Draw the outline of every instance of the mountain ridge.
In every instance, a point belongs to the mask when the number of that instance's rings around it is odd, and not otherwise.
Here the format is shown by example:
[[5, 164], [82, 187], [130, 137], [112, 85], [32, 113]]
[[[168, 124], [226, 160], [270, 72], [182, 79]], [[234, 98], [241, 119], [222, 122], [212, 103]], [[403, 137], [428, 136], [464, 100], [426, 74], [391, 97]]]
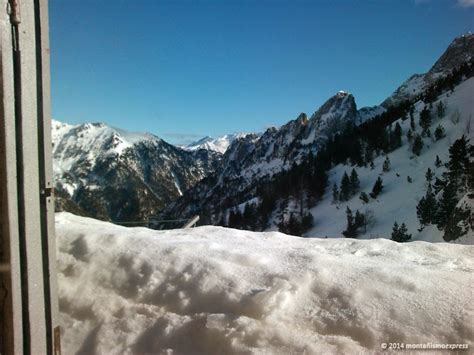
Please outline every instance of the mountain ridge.
[[397, 104], [404, 100], [410, 99], [418, 95], [437, 79], [446, 75], [461, 64], [474, 58], [474, 34], [471, 32], [468, 32], [456, 37], [449, 45], [443, 53], [432, 66], [428, 72], [421, 74], [414, 74], [411, 76], [388, 97], [379, 105], [386, 108]]
[[77, 125], [68, 125], [55, 120], [52, 125], [53, 153], [53, 166], [56, 194], [58, 201], [57, 210], [72, 208], [102, 219], [117, 221], [122, 220], [143, 220], [155, 214], [169, 202], [181, 195], [198, 181], [214, 170], [220, 158], [220, 154], [204, 150], [189, 152], [176, 147], [149, 133], [133, 133], [111, 127], [102, 123], [88, 123]]
[[[442, 141], [436, 147], [443, 147], [439, 153], [445, 160], [450, 143], [460, 137], [459, 126], [464, 127], [469, 132], [472, 113], [469, 109], [469, 98], [465, 95], [473, 90], [471, 79], [468, 86], [462, 85], [470, 76], [464, 77], [462, 72], [471, 73], [472, 63], [463, 62], [461, 66], [448, 71], [429, 86], [424, 87], [412, 101], [402, 100], [394, 106], [357, 109], [354, 98], [350, 93], [340, 92], [327, 100], [310, 118], [303, 112], [297, 118], [278, 128], [270, 128], [258, 138], [243, 140], [231, 146], [224, 156], [216, 175], [204, 179], [176, 202], [172, 203], [164, 213], [183, 215], [201, 214], [208, 223], [245, 229], [278, 230], [300, 235], [304, 233], [297, 226], [309, 218], [316, 221], [309, 224], [310, 235], [329, 235], [341, 236], [346, 221], [344, 208], [334, 210], [326, 219], [330, 221], [327, 228], [317, 224], [317, 217], [322, 213], [320, 208], [311, 206], [318, 200], [325, 200], [325, 208], [331, 212], [334, 207], [329, 198], [327, 188], [323, 194], [319, 185], [314, 191], [309, 187], [295, 187], [294, 183], [303, 184], [299, 177], [306, 180], [304, 184], [311, 184], [311, 179], [307, 179], [308, 174], [318, 179], [316, 184], [324, 183], [324, 178], [317, 178], [318, 171], [307, 172], [303, 169], [313, 169], [311, 163], [316, 155], [337, 157], [333, 165], [341, 165], [349, 171], [360, 164], [375, 163], [374, 167], [385, 165], [380, 152], [387, 154], [400, 146], [389, 148], [379, 144], [395, 139], [389, 127], [393, 124], [401, 125], [398, 134], [412, 137], [408, 138], [400, 137], [400, 145], [412, 150], [413, 135], [420, 137], [422, 146], [428, 147], [432, 145], [425, 127], [420, 132], [423, 111], [429, 107], [430, 123], [442, 111], [447, 111], [452, 121], [461, 121], [457, 127], [448, 121], [446, 116], [436, 129], [440, 131], [438, 140], [447, 134], [450, 142]], [[356, 131], [363, 132], [372, 126], [375, 131], [363, 133], [377, 148], [379, 153], [367, 150], [368, 143], [351, 139]], [[416, 203], [409, 202], [410, 213], [403, 215], [411, 231], [416, 229], [417, 220]], [[443, 240], [441, 232], [426, 227], [424, 234], [411, 233], [424, 240]], [[385, 218], [384, 227], [380, 230], [385, 236], [390, 235], [392, 226]], [[336, 150], [345, 150], [344, 156], [352, 156], [350, 163], [338, 160], [340, 155]], [[416, 159], [417, 155], [403, 153], [398, 159]], [[421, 176], [416, 175], [417, 181], [414, 186], [423, 189]], [[280, 189], [289, 189], [289, 195], [281, 199]], [[331, 143], [330, 151], [322, 150], [326, 141]], [[328, 176], [329, 184], [340, 183]], [[257, 214], [263, 216], [263, 222], [258, 220]], [[371, 230], [367, 236], [372, 236], [376, 228]], [[364, 184], [373, 184], [375, 180], [368, 183], [364, 177]], [[403, 182], [392, 181], [401, 187]], [[462, 89], [462, 96], [454, 95]], [[411, 80], [416, 80], [420, 75], [414, 75]], [[413, 183], [413, 177], [404, 176], [409, 180]], [[299, 216], [299, 221], [294, 221], [293, 216]], [[444, 105], [442, 109], [438, 108], [442, 100]], [[331, 216], [338, 216], [338, 221], [333, 220]], [[361, 117], [368, 109], [369, 115]], [[408, 115], [411, 128], [407, 127]], [[342, 177], [339, 169], [337, 180]], [[438, 59], [435, 63], [444, 63]], [[410, 198], [418, 195], [414, 192]], [[435, 69], [440, 71], [440, 64]], [[294, 194], [301, 194], [297, 199]], [[299, 169], [300, 164], [306, 168]]]
[[[121, 133], [116, 130], [100, 141], [105, 145], [97, 169], [95, 161], [90, 162], [87, 155], [79, 159], [82, 168], [72, 174], [65, 168], [59, 170], [67, 173], [57, 179], [58, 196], [67, 192], [73, 202], [79, 202], [86, 195], [86, 202], [81, 205], [87, 209], [98, 203], [94, 199], [96, 186], [101, 187], [100, 180], [115, 178], [113, 185], [119, 190], [124, 184], [128, 187], [119, 201], [133, 210], [132, 205], [139, 204], [142, 211], [134, 214], [135, 218], [150, 216], [161, 218], [184, 218], [198, 213], [206, 223], [229, 225], [231, 211], [243, 212], [248, 204], [263, 204], [262, 200], [255, 197], [276, 181], [280, 181], [279, 189], [286, 189], [280, 182], [290, 178], [293, 170], [304, 176], [312, 176], [319, 179], [311, 197], [304, 194], [299, 198], [309, 198], [312, 202], [304, 204], [291, 198], [283, 202], [277, 201], [279, 212], [268, 217], [272, 228], [280, 228], [290, 222], [296, 208], [307, 209], [319, 199], [327, 199], [322, 172], [312, 167], [309, 172], [297, 170], [298, 165], [310, 166], [307, 162], [323, 156], [349, 156], [352, 164], [362, 164], [358, 154], [368, 154], [367, 143], [350, 140], [356, 131], [368, 125], [376, 129], [369, 138], [376, 141], [393, 134], [385, 130], [393, 122], [402, 123], [404, 135], [409, 107], [414, 104], [405, 98], [388, 97], [396, 104], [358, 108], [353, 94], [339, 90], [309, 116], [305, 113], [299, 114], [296, 118], [277, 128], [273, 127], [260, 134], [245, 134], [229, 142], [222, 154], [209, 149], [196, 148], [191, 151], [174, 147], [154, 135]], [[464, 46], [459, 44], [460, 36], [435, 63], [430, 75], [441, 73], [436, 80], [446, 81], [453, 73], [447, 69], [453, 65], [453, 53]], [[427, 74], [410, 76], [411, 83], [402, 90], [403, 85], [395, 91], [410, 91], [417, 82], [415, 90], [418, 102], [427, 88]], [[108, 207], [101, 206], [99, 216], [117, 220], [117, 216], [126, 216], [118, 206], [109, 211], [113, 188], [99, 203]], [[100, 123], [81, 126], [83, 131], [106, 129]], [[55, 146], [55, 159], [62, 159], [58, 165], [68, 167]], [[71, 188], [71, 182], [89, 191], [78, 193]], [[420, 116], [422, 108], [417, 106], [410, 115]], [[126, 198], [139, 191], [140, 196], [133, 201]], [[469, 37], [467, 41], [470, 53], [474, 44]], [[209, 143], [211, 138], [205, 138], [197, 145]], [[437, 100], [431, 94], [430, 105]], [[363, 161], [370, 162], [372, 158], [363, 157]], [[113, 172], [119, 167], [120, 177]], [[347, 164], [336, 159], [336, 164]], [[78, 136], [82, 132], [77, 132], [70, 137]], [[157, 166], [165, 170], [164, 175]], [[95, 144], [87, 144], [87, 149]], [[159, 186], [158, 195], [155, 186]], [[91, 208], [97, 214], [97, 209]], [[345, 153], [338, 153], [338, 149]]]
[[249, 133], [234, 133], [232, 134], [228, 134], [215, 138], [210, 136], [206, 136], [198, 140], [187, 145], [180, 147], [184, 149], [184, 150], [193, 151], [201, 149], [209, 150], [220, 153], [220, 154], [224, 154], [229, 147], [234, 141], [245, 137]]

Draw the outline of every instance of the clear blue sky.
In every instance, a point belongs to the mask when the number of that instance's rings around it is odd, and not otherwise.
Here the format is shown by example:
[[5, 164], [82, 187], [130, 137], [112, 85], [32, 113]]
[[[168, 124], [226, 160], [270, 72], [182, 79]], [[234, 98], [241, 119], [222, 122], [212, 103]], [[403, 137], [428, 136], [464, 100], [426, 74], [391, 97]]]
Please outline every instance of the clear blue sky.
[[280, 125], [294, 118], [301, 112], [311, 113], [339, 89], [353, 92], [359, 107], [378, 104], [411, 74], [427, 71], [456, 35], [473, 29], [474, 11], [474, 0], [311, 1], [231, 0], [212, 1], [198, 0], [181, 1], [137, 0], [50, 0], [50, 27], [53, 118], [70, 123], [98, 121], [133, 131], [149, 131], [173, 143], [180, 143], [208, 135], [216, 136], [234, 132], [259, 132], [272, 125]]

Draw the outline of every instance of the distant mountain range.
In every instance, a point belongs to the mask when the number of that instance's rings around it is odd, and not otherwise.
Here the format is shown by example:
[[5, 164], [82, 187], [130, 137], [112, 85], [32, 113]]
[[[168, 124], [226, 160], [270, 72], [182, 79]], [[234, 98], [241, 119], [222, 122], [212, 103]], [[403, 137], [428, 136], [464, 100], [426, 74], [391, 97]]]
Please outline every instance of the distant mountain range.
[[201, 149], [209, 150], [220, 153], [220, 154], [224, 154], [229, 147], [234, 141], [238, 139], [244, 138], [249, 134], [243, 133], [238, 133], [236, 134], [228, 134], [218, 138], [214, 138], [207, 136], [185, 146], [182, 146], [183, 149], [190, 151], [195, 151]]

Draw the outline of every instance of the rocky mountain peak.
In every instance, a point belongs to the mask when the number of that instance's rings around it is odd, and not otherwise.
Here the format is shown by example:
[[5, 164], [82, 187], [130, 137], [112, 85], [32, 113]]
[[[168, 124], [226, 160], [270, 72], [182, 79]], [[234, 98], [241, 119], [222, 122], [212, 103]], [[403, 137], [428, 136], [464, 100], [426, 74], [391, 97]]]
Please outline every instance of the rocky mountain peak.
[[455, 38], [429, 71], [427, 74], [427, 80], [432, 80], [437, 78], [438, 76], [448, 74], [451, 70], [474, 57], [474, 33], [468, 32]]
[[354, 118], [357, 111], [357, 108], [354, 97], [353, 95], [344, 91], [339, 91], [333, 96], [328, 99], [311, 117], [312, 120], [320, 120], [324, 121], [329, 119], [332, 117], [337, 116], [342, 119], [350, 119]]
[[300, 113], [297, 118], [297, 122], [304, 125], [308, 123], [308, 118], [306, 114], [307, 113]]
[[425, 90], [431, 83], [439, 78], [448, 74], [455, 68], [474, 57], [474, 33], [468, 32], [455, 38], [444, 52], [427, 73], [423, 74], [417, 74], [413, 75], [408, 79], [389, 96], [381, 105], [386, 108], [395, 105], [400, 102], [414, 97]]

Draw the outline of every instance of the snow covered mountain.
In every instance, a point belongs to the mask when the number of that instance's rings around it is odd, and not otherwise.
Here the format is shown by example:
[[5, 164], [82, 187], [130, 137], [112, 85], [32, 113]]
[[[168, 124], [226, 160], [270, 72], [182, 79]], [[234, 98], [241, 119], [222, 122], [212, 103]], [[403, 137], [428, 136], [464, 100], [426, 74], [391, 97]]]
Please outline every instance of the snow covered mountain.
[[[414, 239], [438, 241], [448, 238], [445, 230], [465, 230], [467, 234], [474, 228], [465, 221], [474, 219], [471, 214], [455, 225], [440, 227], [441, 231], [430, 222], [421, 231], [416, 209], [427, 188], [423, 176], [429, 167], [442, 184], [447, 184], [443, 174], [449, 173], [443, 165], [432, 167], [437, 157], [444, 164], [448, 164], [450, 147], [464, 134], [469, 140], [472, 136], [472, 63], [463, 60], [474, 58], [474, 35], [468, 33], [455, 39], [427, 74], [412, 76], [407, 90], [400, 88], [380, 106], [357, 108], [354, 95], [343, 91], [337, 92], [310, 116], [302, 113], [295, 119], [280, 127], [269, 128], [262, 134], [229, 135], [217, 140], [205, 138], [184, 150], [173, 146], [150, 134], [132, 134], [100, 124], [72, 126], [55, 122], [53, 127], [55, 171], [59, 209], [79, 213], [84, 210], [94, 217], [117, 220], [154, 216], [167, 219], [186, 218], [199, 213], [202, 222], [255, 230], [276, 230], [307, 236], [341, 236], [346, 226], [347, 208], [368, 218], [367, 225], [358, 233], [360, 238], [390, 237], [394, 222], [403, 223]], [[372, 199], [353, 194], [333, 203], [331, 187], [340, 188], [344, 172], [351, 173], [353, 168], [358, 176], [358, 192], [368, 195], [377, 177], [383, 178], [384, 193]], [[471, 194], [455, 197], [464, 201], [457, 214], [464, 217], [471, 204]], [[429, 127], [422, 128], [423, 113], [428, 109]], [[383, 167], [388, 156], [391, 162], [391, 171]], [[438, 201], [443, 193], [442, 185], [436, 192]], [[422, 147], [414, 154], [414, 140]], [[437, 112], [441, 101], [444, 107], [442, 115]], [[440, 130], [440, 137], [435, 135], [435, 130]]]
[[220, 158], [220, 154], [203, 150], [192, 152], [185, 151], [167, 143], [154, 135], [143, 133], [133, 133], [111, 127], [101, 123], [92, 123], [73, 125], [53, 121], [52, 127], [53, 149], [53, 166], [54, 172], [57, 210], [65, 210], [104, 219], [117, 221], [142, 220], [154, 215], [168, 203], [179, 196], [197, 182], [215, 170], [216, 165]]
[[203, 208], [215, 207], [222, 205], [228, 205], [235, 195], [242, 194], [248, 195], [253, 193], [257, 185], [279, 173], [286, 170], [299, 163], [310, 154], [316, 154], [323, 145], [336, 134], [342, 132], [346, 127], [360, 124], [386, 110], [381, 107], [363, 108], [358, 111], [353, 95], [344, 91], [339, 91], [329, 99], [309, 117], [303, 112], [297, 118], [278, 128], [273, 127], [268, 129], [261, 135], [249, 134], [233, 142], [224, 155], [215, 174], [204, 180], [193, 188], [183, 198], [169, 206], [164, 214], [175, 215], [202, 213]]
[[[200, 214], [207, 223], [254, 230], [277, 230], [308, 236], [341, 237], [347, 226], [347, 208], [367, 219], [365, 227], [357, 233], [359, 238], [390, 237], [395, 223], [404, 224], [413, 239], [435, 241], [449, 240], [448, 225], [432, 223], [420, 228], [418, 206], [427, 189], [426, 172], [429, 167], [438, 184], [436, 200], [441, 204], [444, 186], [450, 183], [444, 176], [449, 173], [446, 167], [450, 159], [450, 147], [463, 136], [467, 138], [468, 150], [472, 144], [474, 107], [472, 100], [474, 85], [472, 62], [462, 62], [455, 58], [471, 58], [474, 46], [473, 36], [469, 34], [464, 37], [456, 38], [443, 55], [423, 78], [422, 91], [417, 91], [417, 96], [409, 101], [403, 100], [387, 108], [379, 106], [357, 110], [354, 97], [350, 93], [339, 92], [325, 103], [309, 118], [304, 113], [280, 128], [271, 128], [260, 136], [248, 136], [231, 145], [226, 152], [215, 174], [204, 179], [165, 211], [166, 216]], [[358, 176], [358, 193], [334, 202], [332, 187], [340, 188], [344, 172], [350, 173], [353, 168]], [[457, 228], [464, 231], [456, 236], [473, 234], [471, 205], [474, 191], [451, 197], [457, 201], [461, 199], [465, 202], [457, 215], [465, 217]], [[383, 194], [368, 198], [378, 177], [383, 180]], [[464, 176], [473, 181], [472, 168], [465, 167]], [[392, 168], [383, 167], [388, 157]], [[415, 144], [422, 147], [415, 154]], [[426, 117], [427, 112], [429, 121], [426, 128]]]
[[423, 74], [414, 74], [390, 95], [381, 105], [382, 106], [387, 108], [397, 104], [404, 100], [410, 99], [415, 97], [421, 93], [438, 78], [448, 75], [454, 68], [458, 67], [463, 63], [471, 60], [474, 56], [474, 33], [468, 32], [458, 37], [456, 37], [439, 59], [435, 63], [427, 73]]
[[115, 221], [156, 217], [186, 218], [198, 213], [205, 227], [160, 231], [143, 228], [128, 228], [63, 212], [56, 214], [59, 302], [63, 352], [82, 354], [200, 353], [205, 354], [380, 353], [393, 341], [410, 353], [409, 345], [459, 344], [473, 346], [473, 323], [472, 288], [474, 229], [474, 68], [472, 35], [457, 38], [427, 74], [416, 75], [381, 106], [357, 109], [353, 95], [339, 91], [310, 116], [303, 113], [280, 128], [270, 128], [261, 135], [249, 134], [232, 141], [223, 154], [207, 148], [188, 151], [173, 146], [152, 135], [130, 133], [101, 124], [69, 125], [53, 121], [53, 147], [57, 202], [60, 208]]
[[[429, 168], [433, 174], [433, 181], [437, 178], [441, 178], [446, 171], [445, 163], [449, 162], [449, 147], [458, 139], [464, 136], [472, 140], [474, 129], [474, 105], [472, 100], [474, 91], [474, 76], [454, 88], [453, 92], [446, 92], [433, 101], [431, 137], [422, 137], [423, 148], [419, 156], [413, 153], [413, 143], [406, 135], [410, 129], [410, 120], [403, 117], [393, 122], [392, 126], [399, 124], [402, 131], [402, 145], [389, 153], [373, 158], [373, 166], [352, 166], [348, 164], [339, 164], [328, 171], [328, 187], [332, 187], [335, 183], [340, 188], [343, 175], [350, 172], [354, 168], [360, 179], [360, 191], [369, 194], [377, 178], [381, 177], [384, 186], [383, 191], [376, 199], [370, 199], [368, 203], [361, 200], [359, 193], [345, 201], [333, 202], [332, 189], [328, 188], [322, 199], [310, 212], [314, 217], [314, 226], [305, 234], [309, 236], [322, 235], [332, 237], [340, 236], [346, 227], [346, 207], [366, 213], [373, 217], [372, 226], [360, 234], [359, 238], [374, 238], [382, 236], [390, 236], [394, 222], [405, 223], [414, 240], [443, 241], [443, 233], [433, 224], [419, 231], [420, 223], [417, 217], [417, 206], [421, 198], [425, 195], [427, 186], [426, 173]], [[421, 111], [426, 107], [422, 100], [415, 102], [413, 114], [416, 128], [412, 131], [412, 135], [421, 134], [422, 129], [418, 123]], [[435, 111], [441, 101], [446, 106], [444, 115], [440, 118]], [[443, 138], [437, 139], [433, 133], [438, 126], [443, 128]], [[384, 163], [388, 156], [390, 168], [384, 170]], [[466, 192], [464, 200], [474, 202], [474, 196], [468, 197]], [[437, 155], [443, 165], [436, 166]], [[474, 236], [473, 227], [468, 235]], [[452, 118], [459, 114], [459, 121]]]
[[183, 149], [191, 151], [195, 151], [201, 149], [208, 150], [224, 154], [228, 148], [234, 141], [238, 139], [244, 138], [249, 134], [243, 133], [239, 133], [235, 134], [228, 134], [221, 137], [215, 138], [208, 136], [205, 137], [188, 145], [183, 147]]
[[155, 231], [144, 228], [127, 228], [66, 213], [56, 214], [59, 298], [62, 348], [65, 354], [355, 354], [380, 353], [381, 344], [395, 341], [403, 343], [452, 343], [472, 345], [474, 311], [472, 301], [473, 247], [448, 243], [431, 244], [419, 242], [404, 244], [381, 239], [366, 241], [342, 239], [304, 239], [277, 233], [258, 233], [211, 226], [167, 231]]

